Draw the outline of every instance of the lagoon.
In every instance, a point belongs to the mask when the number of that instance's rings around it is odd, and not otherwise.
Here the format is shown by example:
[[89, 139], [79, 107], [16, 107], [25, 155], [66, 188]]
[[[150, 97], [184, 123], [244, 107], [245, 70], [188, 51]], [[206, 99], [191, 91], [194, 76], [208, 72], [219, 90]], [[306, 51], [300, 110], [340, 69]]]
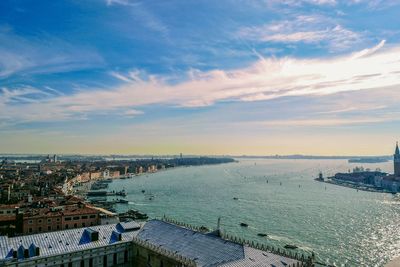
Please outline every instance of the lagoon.
[[[314, 181], [320, 170], [326, 177], [340, 171], [346, 171], [360, 164], [349, 163], [345, 160], [287, 159], [238, 159], [237, 163], [191, 167], [180, 167], [152, 174], [144, 174], [131, 179], [117, 180], [110, 184], [110, 190], [126, 189], [128, 204], [117, 204], [117, 210], [121, 212], [132, 208], [147, 213], [151, 218], [165, 216], [190, 224], [215, 228], [220, 216], [223, 231], [233, 235], [283, 248], [284, 244], [294, 244], [304, 251], [315, 251], [318, 261], [343, 266], [382, 266], [392, 258], [400, 254], [400, 199], [390, 194], [366, 192]], [[371, 164], [361, 164], [366, 168], [374, 169], [378, 167], [383, 171], [392, 172], [392, 162]], [[246, 228], [240, 226], [241, 221], [246, 223], [250, 226]], [[258, 233], [267, 233], [266, 237], [257, 236]]]

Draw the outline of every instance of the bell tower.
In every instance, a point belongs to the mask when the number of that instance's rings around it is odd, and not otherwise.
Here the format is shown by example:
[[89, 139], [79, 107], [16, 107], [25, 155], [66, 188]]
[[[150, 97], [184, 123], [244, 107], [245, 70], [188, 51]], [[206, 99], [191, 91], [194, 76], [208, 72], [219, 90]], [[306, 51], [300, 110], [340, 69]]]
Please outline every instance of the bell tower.
[[396, 147], [394, 157], [394, 174], [396, 177], [400, 177], [400, 154], [398, 145], [398, 141], [396, 144]]

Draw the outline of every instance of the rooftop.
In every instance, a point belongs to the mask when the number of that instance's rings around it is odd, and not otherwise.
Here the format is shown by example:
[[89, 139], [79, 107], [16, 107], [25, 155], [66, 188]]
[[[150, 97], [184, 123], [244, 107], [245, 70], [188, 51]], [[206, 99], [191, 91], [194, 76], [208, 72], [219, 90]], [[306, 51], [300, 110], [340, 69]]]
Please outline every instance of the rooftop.
[[[124, 223], [105, 225], [95, 226], [88, 228], [82, 228], [66, 230], [61, 231], [29, 235], [9, 238], [5, 236], [0, 236], [0, 262], [3, 260], [12, 259], [12, 251], [18, 251], [21, 247], [27, 249], [33, 247], [38, 247], [40, 250], [40, 254], [38, 257], [45, 256], [51, 256], [100, 247], [106, 246], [116, 242], [129, 242], [137, 234], [139, 225], [133, 221], [128, 223]], [[98, 240], [90, 240], [89, 234], [93, 233], [98, 231]], [[121, 240], [115, 237], [121, 235]], [[118, 231], [122, 229], [127, 229], [122, 232]]]
[[92, 208], [88, 206], [83, 206], [79, 207], [79, 205], [67, 205], [65, 206], [58, 207], [44, 208], [30, 209], [24, 213], [24, 218], [40, 217], [47, 216], [45, 217], [59, 216], [63, 215], [66, 216], [76, 215], [87, 214], [95, 214], [99, 213], [99, 210], [97, 209]]
[[299, 261], [282, 256], [277, 255], [223, 239], [218, 236], [210, 234], [206, 234], [198, 232], [166, 222], [158, 220], [149, 220], [137, 234], [136, 238], [151, 244], [155, 246], [183, 256], [196, 262], [197, 266], [216, 266], [237, 267], [242, 266], [273, 267], [283, 267], [295, 264]]

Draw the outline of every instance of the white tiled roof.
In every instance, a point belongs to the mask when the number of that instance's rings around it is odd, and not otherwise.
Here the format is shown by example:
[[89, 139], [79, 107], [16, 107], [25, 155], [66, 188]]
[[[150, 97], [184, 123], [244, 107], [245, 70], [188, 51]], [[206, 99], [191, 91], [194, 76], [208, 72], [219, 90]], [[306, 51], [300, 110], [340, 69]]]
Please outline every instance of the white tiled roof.
[[299, 261], [292, 259], [288, 258], [268, 252], [263, 251], [259, 250], [246, 246], [244, 246], [245, 258], [237, 261], [233, 261], [219, 266], [222, 267], [285, 267], [292, 266]]
[[209, 267], [213, 266], [236, 267], [246, 266], [255, 267], [283, 267], [296, 264], [298, 261], [282, 256], [266, 252], [259, 250], [226, 240], [214, 235], [209, 235], [201, 233], [163, 221], [155, 220], [151, 220], [145, 224], [136, 237], [137, 238], [153, 245], [167, 250], [195, 261], [198, 266], [205, 266]]
[[[55, 255], [69, 253], [86, 249], [90, 249], [98, 247], [106, 246], [116, 241], [112, 238], [113, 232], [118, 232], [116, 228], [116, 224], [111, 224], [109, 225], [102, 225], [89, 227], [92, 229], [99, 232], [99, 240], [82, 244], [81, 240], [84, 230], [89, 228], [82, 228], [66, 230], [37, 234], [8, 238], [0, 235], [0, 260], [5, 259], [10, 251], [11, 249], [16, 250], [22, 245], [25, 249], [29, 248], [32, 243], [41, 250], [39, 257], [44, 256], [53, 256]], [[121, 241], [117, 242], [129, 242], [137, 233], [137, 231], [127, 231], [122, 233], [121, 234]]]

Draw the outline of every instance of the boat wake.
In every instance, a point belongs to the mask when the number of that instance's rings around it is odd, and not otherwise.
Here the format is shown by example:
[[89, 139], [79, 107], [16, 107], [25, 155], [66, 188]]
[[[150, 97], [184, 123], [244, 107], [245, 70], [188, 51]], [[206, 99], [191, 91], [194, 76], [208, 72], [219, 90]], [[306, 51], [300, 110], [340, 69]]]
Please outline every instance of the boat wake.
[[283, 236], [272, 235], [268, 235], [268, 238], [273, 240], [280, 241], [290, 242], [292, 241], [288, 238]]

